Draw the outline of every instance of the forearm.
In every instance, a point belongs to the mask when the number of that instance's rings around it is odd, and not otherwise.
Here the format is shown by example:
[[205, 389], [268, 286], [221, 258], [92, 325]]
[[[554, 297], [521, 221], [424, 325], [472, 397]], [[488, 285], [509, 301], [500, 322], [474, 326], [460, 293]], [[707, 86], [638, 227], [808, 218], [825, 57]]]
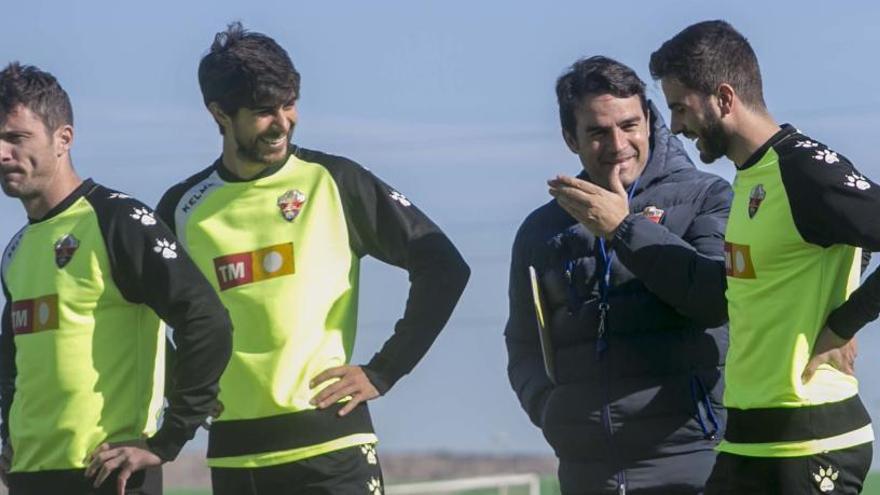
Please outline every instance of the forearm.
[[150, 449], [166, 461], [173, 459], [185, 443], [193, 437], [197, 429], [215, 409], [219, 390], [219, 380], [228, 362], [231, 351], [231, 324], [226, 312], [223, 310], [215, 314], [205, 315], [190, 322], [182, 331], [175, 330], [176, 355], [172, 369], [172, 389], [166, 391], [168, 403], [161, 428], [148, 442]]
[[6, 301], [0, 322], [3, 326], [0, 330], [0, 419], [2, 423], [0, 427], [0, 440], [4, 444], [8, 443], [9, 431], [8, 421], [15, 390], [15, 378], [16, 374], [15, 359], [15, 345], [11, 322], [11, 296], [3, 285], [3, 291]]
[[830, 313], [827, 324], [835, 334], [844, 339], [850, 339], [862, 328], [868, 323], [876, 319], [880, 313], [880, 270], [875, 270], [865, 281], [865, 282], [852, 293], [847, 301]]
[[469, 268], [453, 245], [443, 234], [434, 233], [412, 242], [409, 270], [411, 285], [404, 315], [395, 326], [394, 333], [365, 367], [369, 377], [380, 393], [384, 394], [404, 375], [410, 372], [426, 353], [447, 322], [464, 289], [470, 274]]
[[708, 327], [718, 326], [727, 320], [727, 308], [725, 296], [726, 278], [720, 238], [707, 244], [717, 244], [716, 253], [702, 253], [693, 246], [661, 225], [655, 223], [639, 215], [629, 215], [618, 229], [614, 241], [614, 248], [620, 260], [652, 293], [684, 315]]

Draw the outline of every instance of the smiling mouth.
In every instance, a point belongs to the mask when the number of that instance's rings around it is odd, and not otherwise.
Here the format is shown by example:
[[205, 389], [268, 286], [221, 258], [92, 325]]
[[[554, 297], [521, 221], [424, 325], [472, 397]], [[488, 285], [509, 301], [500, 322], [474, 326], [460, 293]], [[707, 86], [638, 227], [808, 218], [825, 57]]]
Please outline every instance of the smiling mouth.
[[287, 136], [282, 134], [281, 136], [269, 138], [265, 137], [260, 137], [259, 141], [269, 146], [269, 147], [276, 148], [288, 145], [287, 144]]

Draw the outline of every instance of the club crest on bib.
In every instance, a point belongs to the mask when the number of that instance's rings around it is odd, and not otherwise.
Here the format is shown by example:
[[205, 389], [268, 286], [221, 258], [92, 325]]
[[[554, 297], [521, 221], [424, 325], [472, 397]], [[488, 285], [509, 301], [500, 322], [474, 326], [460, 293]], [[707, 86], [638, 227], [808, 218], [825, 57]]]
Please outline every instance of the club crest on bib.
[[298, 190], [293, 189], [286, 192], [277, 199], [277, 204], [283, 218], [289, 222], [291, 222], [299, 215], [306, 200], [305, 194]]
[[749, 196], [748, 213], [750, 218], [754, 218], [755, 215], [760, 207], [766, 196], [766, 193], [763, 187], [763, 185], [759, 184], [752, 189]]
[[655, 206], [647, 206], [642, 212], [642, 216], [643, 216], [652, 222], [659, 224], [662, 218], [666, 211]]
[[68, 264], [74, 255], [80, 244], [78, 239], [71, 234], [63, 235], [54, 245], [55, 257], [55, 262], [58, 268], [62, 268]]

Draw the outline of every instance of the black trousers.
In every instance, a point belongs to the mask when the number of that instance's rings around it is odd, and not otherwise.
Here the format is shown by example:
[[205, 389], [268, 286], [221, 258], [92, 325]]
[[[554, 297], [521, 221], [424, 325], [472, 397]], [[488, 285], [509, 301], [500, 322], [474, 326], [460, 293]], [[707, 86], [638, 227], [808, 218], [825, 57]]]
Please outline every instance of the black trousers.
[[[93, 479], [84, 477], [84, 470], [55, 470], [46, 471], [9, 474], [9, 495], [115, 495], [117, 478], [116, 473], [109, 476], [98, 489], [92, 487]], [[161, 467], [154, 467], [134, 473], [127, 481], [125, 494], [130, 495], [162, 495], [163, 491], [162, 471]]]
[[338, 494], [379, 495], [384, 492], [382, 475], [374, 444], [369, 444], [344, 449], [295, 462], [273, 466], [257, 468], [211, 468], [212, 485], [214, 495], [273, 495], [300, 494], [305, 495]]
[[804, 457], [776, 458], [759, 458], [720, 453], [706, 486], [706, 495], [734, 495], [747, 494], [788, 495], [827, 494], [838, 495], [859, 494], [871, 465], [872, 455], [872, 442], [853, 447]]

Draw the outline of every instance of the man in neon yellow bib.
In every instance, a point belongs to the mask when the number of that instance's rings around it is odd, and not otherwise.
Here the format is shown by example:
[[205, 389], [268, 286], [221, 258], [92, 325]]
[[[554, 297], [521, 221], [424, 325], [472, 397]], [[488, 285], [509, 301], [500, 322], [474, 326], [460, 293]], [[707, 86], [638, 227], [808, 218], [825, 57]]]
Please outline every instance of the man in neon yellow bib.
[[[13, 495], [46, 494], [89, 495], [117, 494], [162, 495], [161, 463], [174, 459], [216, 405], [219, 378], [229, 358], [232, 338], [230, 321], [215, 292], [166, 227], [147, 206], [126, 195], [77, 176], [69, 154], [74, 139], [73, 114], [68, 96], [53, 76], [34, 67], [12, 63], [0, 73], [0, 180], [4, 194], [22, 201], [28, 223], [15, 235], [2, 255], [2, 286], [6, 301], [0, 335], [0, 403], [3, 449], [0, 473]], [[164, 391], [165, 320], [173, 327], [178, 359], [173, 369], [173, 387]], [[158, 419], [163, 409], [163, 395], [169, 400], [160, 425]]]
[[[408, 198], [353, 161], [289, 144], [297, 118], [296, 102], [300, 92], [300, 77], [284, 49], [268, 36], [246, 31], [237, 23], [220, 33], [198, 69], [205, 104], [224, 135], [222, 155], [214, 164], [170, 189], [160, 202], [159, 213], [173, 227], [228, 309], [236, 328], [233, 356], [220, 382], [223, 412], [211, 427], [208, 450], [214, 494], [351, 493], [380, 493], [383, 483], [374, 446], [376, 439], [365, 402], [383, 394], [421, 359], [447, 321], [466, 283], [470, 271], [451, 242]], [[355, 337], [360, 257], [369, 255], [409, 271], [411, 288], [404, 315], [381, 350], [365, 366], [348, 365]]]
[[875, 272], [859, 288], [860, 248], [880, 250], [880, 226], [875, 217], [880, 208], [880, 190], [837, 151], [787, 125], [779, 126], [765, 107], [757, 58], [747, 40], [724, 21], [707, 21], [690, 26], [661, 46], [651, 57], [651, 74], [660, 81], [672, 114], [672, 130], [695, 140], [702, 160], [707, 164], [725, 155], [736, 165], [734, 196], [725, 237], [730, 334], [724, 403], [728, 410], [728, 423], [718, 459], [707, 484], [706, 494], [752, 494], [859, 493], [871, 462], [873, 434], [870, 419], [858, 395], [858, 382], [852, 374], [853, 346], [846, 343], [867, 323], [877, 317], [880, 306], [880, 278]]

